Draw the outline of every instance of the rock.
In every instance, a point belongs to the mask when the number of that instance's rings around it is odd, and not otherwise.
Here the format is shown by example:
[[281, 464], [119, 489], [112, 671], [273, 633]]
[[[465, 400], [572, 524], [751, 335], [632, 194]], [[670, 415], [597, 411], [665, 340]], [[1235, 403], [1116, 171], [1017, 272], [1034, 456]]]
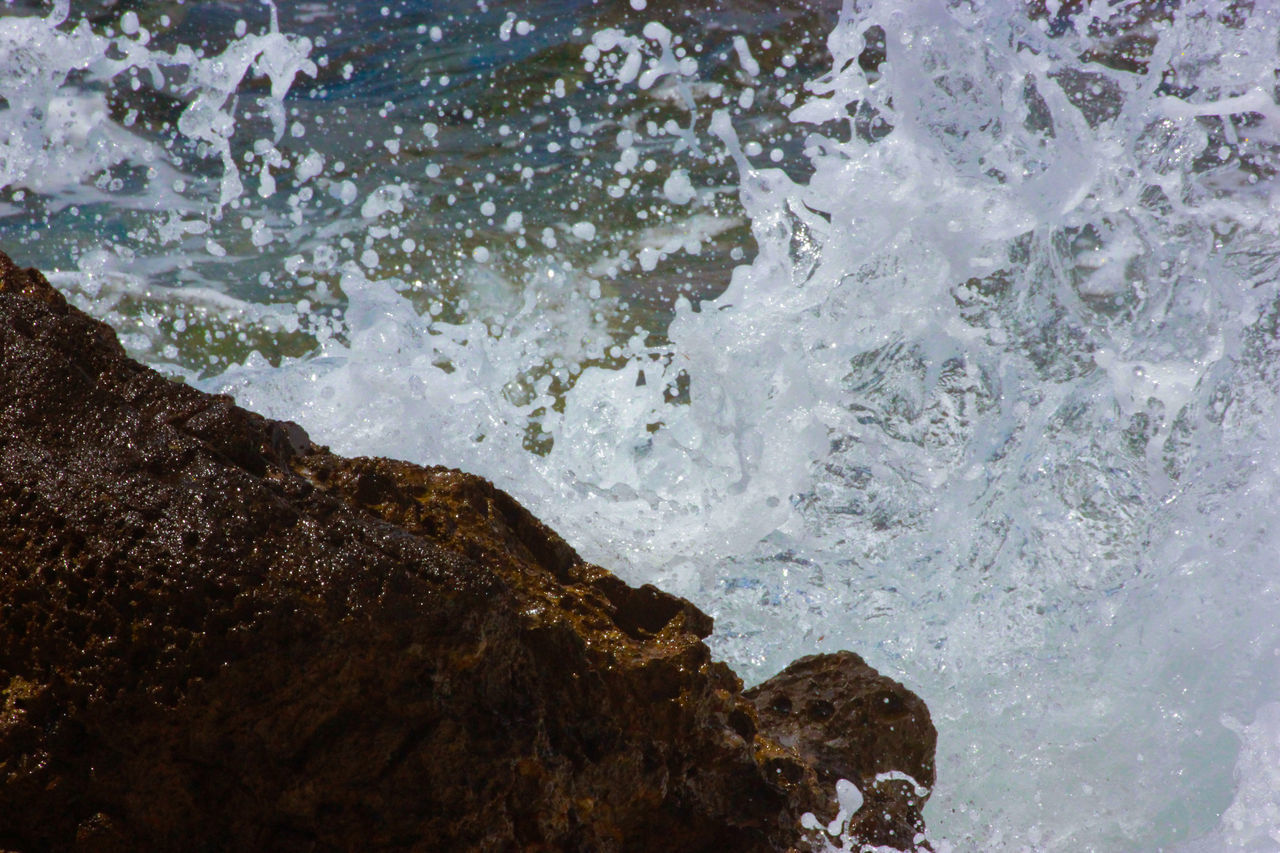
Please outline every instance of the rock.
[[[812, 726], [787, 727], [743, 696], [740, 679], [707, 652], [711, 620], [688, 602], [647, 586], [635, 589], [582, 558], [512, 498], [476, 476], [382, 459], [344, 459], [313, 443], [300, 427], [243, 411], [231, 400], [178, 384], [127, 358], [110, 329], [73, 308], [34, 270], [20, 270], [0, 253], [0, 850], [782, 850], [809, 846], [798, 819], [807, 810], [829, 820], [836, 812], [831, 777], [931, 762], [932, 743], [886, 738], [877, 705], [840, 691], [864, 684], [840, 662], [835, 679], [814, 678], [814, 690], [851, 724], [864, 719], [844, 710], [861, 701], [878, 734], [841, 733], [851, 751], [818, 749]], [[787, 695], [796, 708], [806, 699], [791, 683], [774, 680], [751, 695]], [[900, 688], [893, 690], [916, 724], [928, 718], [922, 703]], [[880, 746], [904, 749], [904, 759], [875, 753]]]
[[864, 796], [864, 805], [853, 820], [854, 834], [872, 844], [908, 850], [925, 830], [921, 810], [935, 781], [934, 759], [937, 735], [924, 702], [900, 684], [878, 673], [853, 652], [801, 657], [771, 679], [743, 694], [756, 708], [760, 726], [783, 746], [795, 750], [817, 773], [820, 784], [832, 791], [839, 779], [852, 780]]

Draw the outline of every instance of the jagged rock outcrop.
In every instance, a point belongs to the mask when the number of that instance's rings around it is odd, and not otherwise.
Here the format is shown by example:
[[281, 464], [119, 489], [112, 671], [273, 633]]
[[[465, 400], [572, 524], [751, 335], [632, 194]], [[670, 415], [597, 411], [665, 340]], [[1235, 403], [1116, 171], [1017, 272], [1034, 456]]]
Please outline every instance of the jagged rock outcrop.
[[[508, 495], [473, 475], [381, 459], [343, 459], [316, 445], [295, 424], [271, 421], [164, 377], [127, 358], [110, 329], [73, 308], [35, 270], [20, 270], [0, 253], [0, 850], [517, 850], [756, 851], [806, 848], [799, 815], [833, 816], [832, 772], [872, 779], [883, 767], [916, 772], [932, 758], [932, 730], [921, 702], [896, 684], [880, 685], [911, 714], [919, 741], [905, 739], [901, 756], [818, 749], [823, 738], [898, 747], [897, 740], [832, 731], [818, 718], [772, 730], [780, 703], [751, 704], [735, 674], [707, 654], [711, 620], [688, 602], [647, 586], [636, 589], [584, 560]], [[874, 726], [899, 717], [838, 712], [830, 718]], [[906, 809], [897, 819], [915, 827], [918, 801]], [[839, 682], [822, 695], [844, 709]]]

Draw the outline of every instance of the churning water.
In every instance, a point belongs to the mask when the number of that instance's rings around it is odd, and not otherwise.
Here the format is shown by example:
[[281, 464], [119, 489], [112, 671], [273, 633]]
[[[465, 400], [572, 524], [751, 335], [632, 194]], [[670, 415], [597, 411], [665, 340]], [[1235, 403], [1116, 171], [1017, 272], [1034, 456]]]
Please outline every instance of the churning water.
[[763, 678], [800, 654], [850, 647], [927, 699], [940, 731], [938, 784], [926, 815], [938, 846], [958, 850], [1280, 850], [1280, 109], [1275, 101], [1280, 17], [1264, 3], [857, 0], [835, 10], [764, 7], [748, 0], [711, 14], [660, 3], [553, 0], [512, 11], [487, 3], [318, 0], [273, 8], [256, 2], [27, 4], [0, 2], [0, 249], [46, 270], [84, 309], [117, 325], [128, 348], [153, 365], [270, 415], [297, 420], [335, 450], [453, 465], [488, 476], [526, 502], [590, 560], [689, 597], [718, 619], [712, 647], [749, 679]]

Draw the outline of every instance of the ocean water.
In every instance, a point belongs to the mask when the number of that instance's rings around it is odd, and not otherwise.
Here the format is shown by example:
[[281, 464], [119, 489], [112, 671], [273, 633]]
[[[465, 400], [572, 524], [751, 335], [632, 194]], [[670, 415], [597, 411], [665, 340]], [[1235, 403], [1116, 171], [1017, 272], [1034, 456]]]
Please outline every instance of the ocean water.
[[1266, 3], [863, 0], [836, 5], [609, 3], [555, 0], [514, 9], [482, 2], [19, 2], [0, 2], [0, 249], [46, 270], [78, 306], [115, 324], [131, 353], [162, 370], [272, 416], [294, 419], [335, 450], [452, 465], [485, 475], [526, 503], [590, 560], [688, 597], [718, 620], [711, 647], [752, 682], [803, 654], [849, 647], [926, 698], [939, 729], [938, 781], [925, 815], [937, 848], [958, 851], [1280, 851], [1280, 155], [1280, 15]]

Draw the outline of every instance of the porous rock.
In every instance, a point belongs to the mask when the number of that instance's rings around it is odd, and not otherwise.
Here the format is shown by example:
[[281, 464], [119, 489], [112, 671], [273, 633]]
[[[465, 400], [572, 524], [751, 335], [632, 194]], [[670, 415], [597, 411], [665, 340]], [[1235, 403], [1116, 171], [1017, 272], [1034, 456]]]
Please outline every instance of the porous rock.
[[767, 682], [744, 693], [757, 709], [760, 726], [783, 746], [796, 750], [800, 757], [816, 770], [820, 784], [830, 791], [841, 778], [853, 782], [863, 794], [864, 804], [852, 820], [854, 834], [871, 844], [909, 850], [925, 830], [921, 811], [935, 780], [936, 732], [924, 701], [900, 684], [874, 670], [860, 656], [848, 651], [799, 658]]
[[829, 779], [862, 761], [818, 750], [794, 726], [768, 732], [772, 716], [743, 697], [740, 679], [707, 652], [711, 620], [688, 602], [647, 586], [632, 588], [579, 555], [508, 495], [474, 475], [382, 459], [342, 458], [317, 445], [296, 424], [272, 421], [164, 377], [128, 358], [109, 328], [68, 305], [37, 271], [19, 269], [0, 252], [0, 850], [609, 850], [741, 851], [807, 849], [798, 817], [808, 810], [827, 820], [836, 812]]

